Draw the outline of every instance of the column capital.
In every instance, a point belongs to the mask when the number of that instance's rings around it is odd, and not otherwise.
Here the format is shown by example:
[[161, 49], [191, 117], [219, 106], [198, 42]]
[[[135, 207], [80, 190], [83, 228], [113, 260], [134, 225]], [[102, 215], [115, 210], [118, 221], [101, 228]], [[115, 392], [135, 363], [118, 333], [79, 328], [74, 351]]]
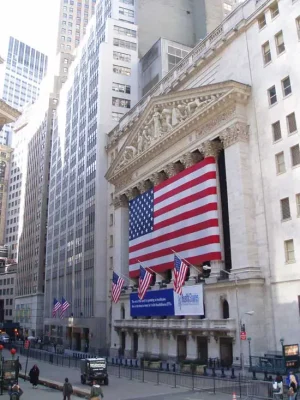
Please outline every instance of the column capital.
[[180, 162], [185, 166], [183, 167], [187, 168], [195, 164], [195, 159], [192, 153], [191, 154], [190, 152], [185, 154], [180, 158]]
[[240, 141], [243, 142], [247, 142], [249, 138], [249, 126], [246, 124], [241, 122], [237, 122], [231, 126], [227, 128], [220, 134], [220, 138], [223, 144], [224, 148], [226, 148]]
[[129, 201], [136, 197], [134, 192], [133, 189], [129, 189], [124, 192], [126, 193], [124, 193], [128, 200]]
[[177, 173], [177, 171], [174, 163], [169, 163], [171, 164], [167, 164], [163, 169], [166, 174], [168, 177], [169, 178], [170, 178], [176, 175]]
[[155, 186], [162, 182], [163, 181], [163, 177], [161, 173], [160, 172], [156, 172], [152, 174], [149, 178], [149, 179], [153, 184]]
[[148, 190], [150, 189], [150, 187], [149, 182], [143, 181], [142, 181], [137, 184], [137, 189], [139, 190], [140, 194], [142, 194]]
[[221, 143], [217, 141], [212, 141], [208, 140], [204, 142], [200, 146], [199, 151], [204, 155], [205, 159], [207, 157], [213, 157], [217, 159], [217, 158], [219, 154], [222, 149], [222, 145]]
[[113, 204], [115, 209], [122, 207], [128, 207], [128, 202], [124, 194], [116, 196], [113, 200]]

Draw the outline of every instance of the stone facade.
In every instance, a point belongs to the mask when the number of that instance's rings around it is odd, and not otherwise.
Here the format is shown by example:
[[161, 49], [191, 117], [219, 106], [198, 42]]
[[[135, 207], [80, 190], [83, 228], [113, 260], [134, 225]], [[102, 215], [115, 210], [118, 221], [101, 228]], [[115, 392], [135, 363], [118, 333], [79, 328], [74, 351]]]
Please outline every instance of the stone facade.
[[[106, 175], [110, 185], [110, 196], [114, 201], [109, 208], [113, 222], [108, 233], [113, 239], [114, 254], [109, 263], [111, 269], [128, 277], [128, 212], [126, 202], [144, 191], [145, 185], [155, 185], [179, 172], [178, 162], [184, 169], [208, 156], [214, 156], [218, 162], [218, 178], [219, 224], [222, 231], [222, 261], [211, 263], [212, 272], [206, 283], [204, 293], [205, 319], [195, 317], [135, 319], [130, 318], [129, 289], [123, 293], [119, 303], [112, 306], [111, 353], [135, 357], [150, 355], [168, 359], [182, 357], [195, 359], [205, 352], [207, 357], [214, 357], [240, 364], [242, 352], [247, 364], [248, 346], [239, 339], [240, 323], [246, 324], [247, 335], [251, 338], [252, 353], [258, 355], [281, 349], [280, 338], [284, 338], [285, 343], [299, 343], [296, 332], [299, 327], [299, 264], [297, 251], [300, 235], [299, 202], [300, 185], [298, 152], [299, 136], [295, 130], [287, 132], [285, 125], [290, 119], [286, 117], [294, 113], [296, 121], [300, 118], [296, 105], [299, 88], [296, 68], [288, 59], [299, 46], [298, 37], [294, 28], [300, 13], [300, 4], [282, 0], [275, 11], [270, 1], [247, 1], [235, 10], [227, 20], [202, 42], [142, 100], [137, 104], [108, 136], [107, 153], [115, 155]], [[270, 41], [274, 58], [273, 65], [264, 66], [261, 47], [266, 40]], [[282, 29], [286, 41], [285, 53], [276, 58], [276, 35]], [[290, 218], [281, 218], [280, 200], [288, 197], [291, 211]], [[278, 120], [282, 123], [281, 138], [274, 143], [272, 125]], [[286, 159], [285, 168], [276, 171], [277, 154], [283, 152]], [[269, 107], [268, 89], [276, 85], [277, 101]], [[231, 271], [227, 280], [221, 270], [230, 265]], [[285, 91], [286, 77], [290, 77], [291, 92]], [[260, 26], [265, 17], [266, 27]], [[187, 284], [194, 283], [191, 275]], [[172, 288], [172, 280], [167, 286]]]

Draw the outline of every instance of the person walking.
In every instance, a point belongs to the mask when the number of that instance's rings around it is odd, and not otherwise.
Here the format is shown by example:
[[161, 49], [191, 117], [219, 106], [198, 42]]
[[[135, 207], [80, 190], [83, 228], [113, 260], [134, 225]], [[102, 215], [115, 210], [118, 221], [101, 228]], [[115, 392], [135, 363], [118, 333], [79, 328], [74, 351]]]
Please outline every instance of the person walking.
[[30, 382], [33, 386], [33, 388], [37, 388], [39, 377], [40, 372], [39, 369], [36, 364], [32, 367], [32, 368], [29, 373], [30, 381]]
[[68, 378], [65, 378], [65, 381], [63, 387], [63, 400], [69, 400], [71, 399], [71, 395], [73, 392], [73, 388]]
[[292, 371], [290, 371], [288, 377], [287, 375], [286, 383], [288, 387], [288, 399], [291, 400], [296, 400], [297, 398], [298, 386], [298, 382], [297, 378]]
[[282, 400], [283, 398], [283, 379], [281, 375], [277, 373], [277, 375], [273, 384], [273, 397], [274, 399], [278, 399]]
[[18, 384], [14, 384], [11, 389], [8, 393], [10, 397], [10, 400], [19, 400], [23, 393], [23, 391]]
[[94, 379], [93, 383], [93, 387], [92, 385], [90, 396], [90, 400], [102, 400], [104, 397], [104, 395], [101, 387]]

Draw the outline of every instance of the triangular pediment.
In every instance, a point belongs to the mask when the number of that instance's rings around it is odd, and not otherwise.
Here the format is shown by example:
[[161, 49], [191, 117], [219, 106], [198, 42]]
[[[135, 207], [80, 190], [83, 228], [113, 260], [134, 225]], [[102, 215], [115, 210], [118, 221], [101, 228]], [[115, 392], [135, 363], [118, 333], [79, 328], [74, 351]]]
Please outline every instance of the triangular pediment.
[[[246, 102], [250, 94], [250, 86], [233, 81], [227, 81], [219, 83], [203, 86], [178, 92], [171, 92], [166, 95], [159, 96], [151, 98], [145, 109], [137, 121], [129, 123], [127, 129], [128, 135], [120, 151], [107, 172], [106, 176], [107, 180], [113, 183], [119, 179], [124, 174], [137, 168], [139, 164], [145, 162], [145, 154], [151, 152], [155, 147], [159, 147], [160, 143], [169, 139], [176, 133], [180, 131], [187, 131], [190, 125], [192, 120], [203, 118], [215, 109], [217, 105], [224, 104], [225, 100]], [[114, 130], [114, 134], [119, 136], [118, 130]], [[109, 140], [114, 141], [113, 137]]]

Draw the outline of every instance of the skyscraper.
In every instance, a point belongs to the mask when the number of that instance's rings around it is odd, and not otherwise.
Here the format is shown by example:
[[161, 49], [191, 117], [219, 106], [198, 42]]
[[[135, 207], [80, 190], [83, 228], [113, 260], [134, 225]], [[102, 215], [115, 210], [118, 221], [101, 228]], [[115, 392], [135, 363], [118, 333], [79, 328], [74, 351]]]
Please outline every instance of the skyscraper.
[[78, 47], [82, 38], [85, 34], [87, 25], [91, 17], [94, 13], [96, 0], [61, 0], [60, 7], [60, 11], [58, 27], [57, 44], [57, 53], [60, 53], [60, 65], [59, 74], [61, 77], [61, 83], [65, 82], [68, 74], [69, 67], [75, 56], [74, 50]]
[[[107, 234], [108, 222], [106, 216], [107, 203], [114, 200], [110, 197], [107, 201], [108, 185], [104, 177], [107, 161], [105, 149], [106, 134], [116, 123], [138, 101], [138, 59], [146, 53], [153, 43], [161, 37], [166, 37], [172, 40], [181, 40], [183, 44], [193, 46], [198, 36], [196, 18], [199, 14], [205, 22], [206, 9], [197, 2], [182, 0], [174, 5], [174, 2], [157, 0], [142, 2], [131, 0], [115, 0], [109, 1], [99, 0], [96, 4], [95, 14], [87, 28], [86, 36], [77, 51], [77, 55], [70, 69], [68, 79], [62, 89], [53, 131], [50, 174], [46, 264], [45, 277], [45, 297], [44, 334], [64, 341], [69, 347], [79, 350], [85, 348], [87, 344], [91, 350], [107, 347], [108, 329], [107, 318], [109, 314], [107, 269], [113, 269], [114, 235], [109, 236], [109, 251], [107, 251]], [[53, 298], [65, 298], [71, 305], [66, 312], [66, 317], [72, 317], [70, 324], [63, 320], [53, 318], [51, 313]], [[220, 3], [220, 0], [209, 0], [209, 4]], [[127, 157], [131, 157], [133, 148], [129, 148]], [[207, 28], [204, 21], [203, 34], [205, 36]], [[168, 9], [173, 15], [169, 19]], [[113, 217], [109, 224], [114, 224]], [[157, 20], [149, 15], [157, 16]]]
[[[24, 43], [10, 36], [6, 61], [2, 98], [10, 105], [19, 110], [27, 103], [34, 103], [39, 94], [40, 84], [46, 73], [48, 61], [47, 56]], [[0, 135], [0, 143], [2, 144], [11, 145], [12, 137], [12, 130], [10, 126], [6, 126]]]

